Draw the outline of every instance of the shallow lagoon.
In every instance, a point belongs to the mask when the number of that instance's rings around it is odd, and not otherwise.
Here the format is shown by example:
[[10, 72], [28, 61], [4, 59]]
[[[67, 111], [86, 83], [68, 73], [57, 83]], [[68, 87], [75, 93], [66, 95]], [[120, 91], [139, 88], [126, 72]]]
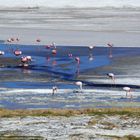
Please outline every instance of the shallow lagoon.
[[[36, 45], [30, 45], [4, 44], [0, 43], [0, 49], [5, 51], [5, 56], [1, 56], [1, 59], [16, 59], [13, 61], [19, 61], [20, 57], [14, 56], [13, 51], [18, 48], [23, 52], [23, 56], [28, 55], [32, 56], [33, 60], [28, 68], [24, 68], [20, 67], [16, 64], [7, 64], [1, 60], [2, 66], [4, 66], [0, 68], [1, 75], [0, 82], [0, 106], [5, 108], [16, 109], [25, 108], [23, 109], [34, 108], [72, 108], [76, 109], [79, 108], [102, 107], [140, 107], [140, 93], [140, 87], [138, 82], [139, 80], [139, 71], [137, 67], [136, 72], [131, 75], [129, 74], [134, 68], [139, 66], [135, 62], [139, 60], [140, 49], [138, 48], [117, 47], [112, 50], [113, 54], [113, 58], [109, 58], [109, 48], [104, 46], [98, 46], [93, 49], [91, 53], [87, 46], [57, 46], [57, 55], [53, 56], [51, 53], [51, 49], [46, 49], [46, 46]], [[122, 89], [123, 86], [129, 86], [133, 88], [133, 99], [129, 99], [125, 97], [125, 93]], [[111, 80], [107, 78], [106, 74], [110, 72], [114, 72], [117, 78], [116, 81], [116, 85], [113, 85]], [[84, 84], [82, 93], [79, 91], [78, 87], [74, 84], [76, 80], [81, 80]], [[58, 88], [58, 93], [52, 96], [52, 91], [51, 89], [55, 84]], [[78, 66], [75, 60], [76, 56], [80, 57], [80, 65]], [[68, 57], [69, 52], [73, 54], [73, 58]], [[123, 60], [128, 59], [127, 63], [119, 60], [119, 59]], [[89, 56], [93, 56], [93, 59], [89, 59]], [[132, 57], [135, 60], [131, 60]], [[49, 61], [47, 58], [50, 57]]]

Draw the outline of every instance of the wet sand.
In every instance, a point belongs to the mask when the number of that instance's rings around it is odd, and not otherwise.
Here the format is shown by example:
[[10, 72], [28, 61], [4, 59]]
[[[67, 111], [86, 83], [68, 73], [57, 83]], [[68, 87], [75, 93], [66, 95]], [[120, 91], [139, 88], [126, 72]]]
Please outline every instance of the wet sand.
[[[117, 47], [139, 47], [140, 45], [139, 41], [140, 35], [140, 33], [130, 32], [122, 32], [100, 31], [90, 31], [84, 30], [86, 31], [78, 30], [70, 30], [64, 29], [66, 30], [60, 29], [62, 30], [56, 29], [49, 29], [29, 28], [24, 28], [12, 27], [14, 28], [9, 27], [5, 27], [1, 28], [0, 26], [0, 33], [1, 31], [0, 37], [2, 40], [6, 40], [11, 37], [19, 37], [20, 39], [19, 45], [20, 44], [25, 44], [29, 45], [34, 44], [41, 44], [43, 45], [50, 44], [53, 42], [54, 42], [58, 45], [65, 45], [72, 46], [70, 45], [87, 46], [91, 45], [98, 46], [107, 46], [105, 45], [109, 42], [111, 42]], [[36, 39], [40, 37], [41, 41], [40, 43], [36, 43]]]
[[34, 8], [24, 7], [25, 8], [20, 7], [8, 8], [0, 7], [0, 39], [6, 40], [10, 37], [17, 36], [21, 39], [20, 42], [22, 44], [35, 44], [36, 37], [42, 39], [41, 44], [49, 44], [55, 42], [59, 45], [83, 45], [81, 46], [88, 45], [98, 45], [105, 46], [108, 42], [112, 42], [114, 45], [119, 47], [124, 46], [124, 47], [128, 46], [135, 47], [135, 46], [140, 47], [139, 39], [140, 37], [140, 24], [139, 26], [140, 19], [140, 15], [139, 8], [131, 8], [127, 7], [119, 8], [113, 8], [109, 7], [101, 8], [74, 8], [69, 7], [65, 8], [52, 8], [38, 7]]

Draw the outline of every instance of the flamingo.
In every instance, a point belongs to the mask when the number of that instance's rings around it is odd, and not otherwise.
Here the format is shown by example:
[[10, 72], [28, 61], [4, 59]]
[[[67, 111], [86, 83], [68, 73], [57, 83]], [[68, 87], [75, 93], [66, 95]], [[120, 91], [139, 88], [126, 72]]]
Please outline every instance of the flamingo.
[[115, 75], [112, 73], [108, 73], [107, 75], [113, 82], [115, 85]]
[[52, 42], [51, 46], [56, 49], [56, 43], [54, 42]]
[[75, 61], [77, 62], [77, 71], [76, 69], [77, 77], [79, 75], [79, 71], [80, 59], [79, 57], [75, 57]]
[[56, 94], [58, 89], [57, 87], [58, 86], [53, 86], [52, 89], [52, 94], [53, 96], [55, 92]]
[[132, 99], [131, 88], [129, 87], [123, 87], [123, 89], [126, 93], [126, 97], [128, 97], [128, 94]]
[[109, 48], [109, 57], [112, 58], [113, 57], [112, 52], [112, 48], [114, 45], [110, 43], [107, 44]]
[[22, 57], [21, 58], [21, 62], [23, 63], [22, 66], [24, 67], [28, 67], [29, 66], [28, 62], [31, 61], [31, 56], [24, 56]]
[[21, 62], [25, 63], [31, 61], [32, 61], [32, 57], [30, 56], [25, 56], [21, 57]]
[[28, 61], [32, 61], [32, 57], [30, 56], [26, 56], [26, 57]]
[[12, 42], [16, 40], [12, 37], [11, 40]]
[[36, 39], [36, 42], [41, 42], [41, 40], [40, 39]]
[[78, 81], [75, 83], [78, 87], [79, 85], [79, 87], [82, 92], [83, 87], [82, 89], [83, 83], [80, 81]]
[[4, 55], [6, 53], [4, 51], [0, 51], [0, 55]]
[[7, 42], [10, 43], [12, 42], [10, 37], [8, 40], [7, 38]]
[[73, 57], [72, 53], [69, 53], [68, 55], [71, 59]]
[[28, 60], [26, 56], [22, 57], [21, 58], [21, 62], [24, 63], [28, 62]]
[[53, 49], [52, 52], [53, 55], [56, 55], [57, 54], [57, 50], [55, 49]]
[[80, 58], [79, 57], [75, 57], [75, 60], [79, 66], [80, 63]]
[[20, 39], [17, 37], [16, 40], [18, 43]]
[[14, 51], [14, 53], [17, 57], [18, 56], [22, 54], [22, 51], [21, 51], [17, 49], [17, 50]]
[[46, 49], [50, 49], [51, 47], [51, 45], [46, 45], [45, 47]]

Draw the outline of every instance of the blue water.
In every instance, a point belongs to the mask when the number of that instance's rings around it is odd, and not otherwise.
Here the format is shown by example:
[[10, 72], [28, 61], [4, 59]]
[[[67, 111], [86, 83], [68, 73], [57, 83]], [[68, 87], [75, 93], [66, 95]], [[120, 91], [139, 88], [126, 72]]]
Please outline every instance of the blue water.
[[[107, 65], [110, 65], [112, 62], [112, 58], [109, 58], [108, 53], [109, 55], [109, 49], [108, 47], [98, 46], [91, 51], [90, 52], [87, 46], [57, 46], [57, 55], [55, 56], [52, 55], [51, 52], [52, 49], [46, 49], [45, 46], [41, 45], [25, 45], [9, 44], [5, 44], [1, 43], [0, 46], [0, 50], [1, 50], [5, 51], [5, 55], [0, 57], [5, 57], [16, 58], [20, 59], [21, 56], [16, 57], [13, 53], [14, 50], [19, 49], [23, 52], [22, 56], [24, 56], [28, 55], [32, 56], [33, 61], [27, 69], [27, 71], [29, 71], [35, 75], [37, 73], [44, 73], [49, 74], [52, 78], [57, 79], [57, 78], [62, 79], [72, 80], [76, 79], [79, 75], [89, 70], [99, 67]], [[113, 48], [112, 50], [113, 56], [113, 58], [122, 56], [133, 55], [139, 54], [139, 48], [135, 48], [120, 47], [116, 48]], [[38, 82], [30, 84], [30, 80], [29, 82], [25, 82], [27, 84], [18, 84], [18, 81], [14, 82], [15, 81], [8, 81], [6, 85], [4, 86], [13, 87], [25, 87], [23, 88], [35, 87], [36, 89], [36, 85], [41, 88], [44, 83]], [[15, 71], [19, 70], [20, 72], [22, 68], [17, 66], [13, 66], [8, 67], [8, 66], [3, 68], [0, 70], [5, 70], [5, 73], [8, 70]], [[78, 56], [80, 59], [80, 64], [78, 65], [74, 58]], [[71, 53], [73, 54], [73, 58], [69, 58], [67, 53]], [[89, 60], [89, 56], [93, 55], [93, 60], [91, 61]], [[50, 57], [50, 60], [48, 62], [47, 57]], [[44, 84], [49, 85], [49, 82]], [[24, 83], [24, 81], [20, 80]], [[31, 86], [28, 85], [33, 85]]]
[[[93, 70], [99, 67], [108, 65], [111, 66], [113, 59], [122, 56], [129, 56], [138, 55], [139, 57], [140, 52], [140, 48], [132, 48], [122, 47], [112, 48], [113, 58], [109, 58], [109, 48], [102, 46], [98, 46], [90, 52], [87, 46], [57, 46], [57, 53], [54, 57], [51, 53], [51, 49], [46, 49], [45, 46], [35, 45], [14, 45], [4, 44], [1, 42], [0, 46], [0, 50], [5, 51], [5, 55], [0, 57], [7, 58], [7, 57], [12, 59], [15, 58], [21, 59], [19, 57], [28, 55], [32, 56], [33, 61], [32, 61], [27, 69], [17, 66], [5, 66], [4, 68], [0, 68], [0, 72], [3, 72], [3, 80], [0, 81], [0, 106], [11, 109], [17, 109], [23, 108], [21, 109], [34, 108], [76, 108], [99, 107], [111, 107], [113, 103], [120, 102], [120, 104], [115, 105], [120, 107], [122, 102], [128, 102], [128, 100], [117, 96], [113, 97], [107, 95], [103, 92], [99, 97], [95, 92], [89, 94], [87, 93], [77, 93], [77, 87], [74, 83], [80, 76], [89, 70]], [[114, 86], [109, 84], [99, 84], [91, 83], [84, 80], [86, 79], [81, 79], [85, 85], [86, 89], [96, 88], [96, 90], [100, 89], [105, 90], [103, 89], [113, 90], [109, 87], [116, 88], [121, 89], [124, 85], [119, 84]], [[41, 93], [34, 95], [34, 94], [42, 89], [51, 89], [54, 85], [58, 87], [58, 89], [73, 89], [74, 91], [69, 92], [62, 94], [63, 93], [58, 93], [53, 97], [51, 93], [48, 93], [42, 90]], [[13, 50], [17, 50], [15, 49], [19, 49], [24, 53], [18, 57], [13, 54]], [[75, 56], [80, 58], [80, 63], [79, 66], [75, 60]], [[6, 88], [9, 90], [17, 90], [12, 92], [8, 93], [1, 88]], [[135, 102], [140, 102], [140, 98], [139, 96], [132, 100]], [[72, 53], [74, 57], [70, 58], [68, 57], [68, 53]], [[93, 56], [93, 61], [89, 60], [89, 56]], [[133, 85], [133, 88], [139, 89], [140, 87]], [[24, 89], [31, 89], [33, 91], [24, 91]], [[47, 57], [51, 57], [48, 62]], [[8, 79], [4, 80], [4, 75]], [[17, 78], [16, 73], [20, 76]], [[8, 74], [9, 80], [7, 77]], [[23, 89], [21, 92], [20, 89]]]

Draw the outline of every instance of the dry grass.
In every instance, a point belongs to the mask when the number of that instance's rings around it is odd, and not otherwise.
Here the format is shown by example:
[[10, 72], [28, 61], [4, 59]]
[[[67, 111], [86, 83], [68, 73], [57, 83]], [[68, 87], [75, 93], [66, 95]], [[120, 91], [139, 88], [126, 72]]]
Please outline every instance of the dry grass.
[[127, 135], [122, 137], [110, 135], [101, 135], [102, 137], [107, 139], [108, 138], [110, 140], [110, 139], [115, 140], [140, 140], [140, 137], [138, 137], [131, 135]]
[[120, 115], [135, 116], [140, 117], [140, 108], [110, 108], [106, 109], [104, 108], [100, 109], [94, 108], [76, 110], [60, 109], [53, 109], [41, 110], [43, 109], [37, 110], [14, 110], [2, 109], [1, 107], [0, 112], [0, 117], [16, 117], [20, 116], [18, 117], [35, 116], [65, 116], [67, 117], [77, 115], [106, 115], [104, 114], [109, 115]]

